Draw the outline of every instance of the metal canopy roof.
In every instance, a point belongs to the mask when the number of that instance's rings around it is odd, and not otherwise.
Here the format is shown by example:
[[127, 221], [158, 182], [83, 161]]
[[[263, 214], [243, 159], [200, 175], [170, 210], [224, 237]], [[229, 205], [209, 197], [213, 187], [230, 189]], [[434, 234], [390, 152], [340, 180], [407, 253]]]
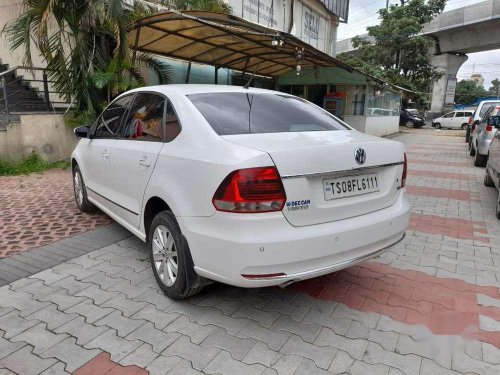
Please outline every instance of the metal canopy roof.
[[182, 12], [172, 11], [145, 18], [137, 21], [128, 37], [129, 43], [134, 50], [162, 55], [168, 57], [200, 63], [272, 77], [295, 69], [298, 63], [302, 68], [338, 66], [351, 71], [355, 69], [320, 51], [290, 34], [262, 26], [231, 15], [210, 12], [190, 11]]

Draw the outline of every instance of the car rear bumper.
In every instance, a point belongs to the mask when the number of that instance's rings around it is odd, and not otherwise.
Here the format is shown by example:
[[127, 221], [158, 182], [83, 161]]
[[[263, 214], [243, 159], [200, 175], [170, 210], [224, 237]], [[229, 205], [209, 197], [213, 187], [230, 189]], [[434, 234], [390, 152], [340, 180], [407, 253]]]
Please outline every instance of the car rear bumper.
[[297, 227], [290, 225], [281, 212], [256, 214], [238, 214], [218, 212], [210, 217], [183, 217], [178, 219], [181, 229], [189, 244], [196, 271], [201, 276], [228, 284], [243, 287], [255, 287], [279, 285], [319, 276], [345, 268], [378, 255], [402, 239], [409, 222], [409, 205], [402, 190], [395, 204], [387, 208], [356, 217], [328, 223]]

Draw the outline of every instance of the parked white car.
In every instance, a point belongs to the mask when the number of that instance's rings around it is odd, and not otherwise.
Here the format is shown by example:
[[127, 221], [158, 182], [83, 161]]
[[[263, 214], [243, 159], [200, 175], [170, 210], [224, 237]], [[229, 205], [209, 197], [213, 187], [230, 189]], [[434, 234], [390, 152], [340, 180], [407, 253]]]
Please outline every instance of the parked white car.
[[79, 209], [86, 212], [97, 206], [150, 246], [152, 269], [161, 288], [168, 296], [178, 299], [194, 294], [210, 280], [242, 287], [282, 286], [342, 269], [378, 255], [402, 239], [409, 221], [409, 206], [405, 197], [406, 159], [402, 143], [360, 133], [322, 109], [302, 99], [279, 92], [230, 86], [204, 85], [166, 85], [133, 90], [121, 95], [110, 104], [92, 127], [80, 127], [74, 132], [81, 138], [72, 155], [72, 162], [75, 198]]
[[432, 120], [432, 126], [438, 129], [444, 128], [453, 129], [459, 129], [466, 130], [467, 128], [469, 119], [472, 115], [474, 111], [461, 110], [463, 111], [453, 111], [446, 114], [442, 116]]

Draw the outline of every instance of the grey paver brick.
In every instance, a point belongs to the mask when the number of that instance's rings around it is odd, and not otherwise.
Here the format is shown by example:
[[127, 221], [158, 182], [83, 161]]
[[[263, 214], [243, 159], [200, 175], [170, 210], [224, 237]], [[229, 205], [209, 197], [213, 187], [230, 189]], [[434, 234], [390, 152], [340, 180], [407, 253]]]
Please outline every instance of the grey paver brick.
[[74, 319], [79, 316], [76, 314], [69, 314], [61, 312], [57, 309], [55, 305], [48, 305], [48, 306], [31, 314], [26, 317], [26, 319], [33, 319], [41, 321], [47, 324], [47, 327], [49, 330], [53, 330], [66, 323]]
[[273, 324], [271, 328], [275, 330], [282, 330], [299, 335], [304, 341], [311, 342], [315, 339], [321, 328], [319, 325], [311, 323], [306, 323], [298, 322], [292, 319], [285, 315], [281, 315]]
[[305, 307], [312, 308], [316, 309], [326, 314], [331, 315], [336, 308], [339, 302], [323, 300], [312, 297], [305, 293], [300, 293], [291, 303], [292, 305]]
[[290, 337], [282, 347], [280, 350], [281, 353], [288, 354], [295, 354], [313, 360], [317, 366], [323, 369], [328, 369], [329, 366], [337, 350], [336, 348], [331, 347], [327, 346], [321, 347], [308, 343], [302, 340], [299, 336], [295, 335], [291, 335]]
[[453, 345], [451, 345], [453, 341], [453, 337], [439, 336], [430, 335], [426, 337], [422, 337], [419, 342], [410, 337], [405, 335], [399, 335], [396, 346], [396, 352], [402, 354], [415, 354], [419, 356], [428, 358], [434, 361], [442, 367], [451, 368], [452, 355], [453, 351]]
[[202, 372], [201, 372], [197, 370], [193, 369], [192, 365], [189, 361], [182, 359], [174, 366], [174, 368], [173, 369], [169, 371], [168, 375], [201, 375], [206, 373]]
[[474, 373], [488, 375], [494, 375], [500, 373], [500, 365], [491, 364], [486, 362], [479, 361], [468, 356], [464, 353], [458, 352], [454, 354], [452, 362], [452, 369], [459, 372], [466, 373]]
[[155, 352], [160, 353], [180, 337], [180, 333], [175, 332], [169, 333], [156, 329], [152, 323], [148, 322], [141, 326], [129, 334], [126, 338], [130, 340], [138, 339], [146, 343], [150, 344]]
[[101, 351], [96, 349], [90, 350], [84, 348], [76, 344], [76, 339], [71, 337], [70, 337], [62, 341], [51, 347], [47, 350], [40, 354], [40, 357], [45, 358], [54, 357], [67, 364], [65, 370], [72, 373], [77, 369], [101, 353]]
[[272, 324], [278, 317], [280, 314], [274, 311], [269, 312], [257, 309], [248, 303], [244, 303], [231, 315], [237, 318], [241, 318], [241, 317], [250, 319], [258, 321], [262, 326], [269, 328]]
[[398, 334], [394, 332], [379, 331], [374, 329], [369, 329], [368, 340], [374, 342], [379, 343], [383, 348], [387, 350], [394, 351], [395, 349], [398, 338]]
[[59, 290], [49, 295], [40, 297], [34, 296], [34, 298], [40, 301], [53, 303], [57, 305], [59, 310], [63, 311], [68, 309], [87, 299], [84, 297], [75, 297], [70, 295], [64, 290]]
[[249, 364], [261, 364], [268, 367], [272, 366], [274, 363], [276, 358], [280, 356], [276, 351], [269, 349], [265, 343], [261, 342], [256, 342], [255, 344], [243, 359], [243, 362]]
[[84, 269], [81, 265], [74, 263], [63, 263], [53, 267], [53, 271], [62, 275], [70, 276], [74, 276], [78, 280], [82, 280], [96, 273], [98, 270], [88, 269]]
[[5, 332], [3, 336], [4, 338], [9, 339], [34, 326], [40, 322], [36, 320], [28, 320], [23, 318], [19, 316], [19, 312], [14, 310], [0, 317], [0, 328]]
[[350, 308], [343, 304], [338, 304], [338, 305], [333, 312], [333, 317], [342, 317], [362, 322], [364, 325], [370, 328], [375, 328], [376, 325], [380, 317], [380, 314], [374, 313], [368, 313], [355, 310]]
[[331, 373], [326, 370], [319, 368], [315, 363], [315, 362], [307, 358], [303, 358], [300, 363], [295, 372], [294, 371], [294, 375], [328, 375]]
[[117, 281], [117, 282], [105, 289], [105, 290], [118, 292], [124, 294], [129, 299], [133, 299], [149, 291], [151, 288], [140, 286], [134, 285], [128, 280], [120, 277], [120, 278], [113, 279]]
[[355, 321], [352, 321], [348, 329], [345, 334], [346, 337], [355, 339], [356, 338], [362, 338], [364, 339], [368, 338], [369, 332], [369, 328], [367, 327], [362, 323], [358, 321], [354, 320]]
[[244, 318], [236, 318], [225, 315], [219, 310], [215, 308], [211, 307], [193, 306], [187, 313], [192, 321], [205, 325], [212, 324], [220, 327], [225, 329], [230, 334], [235, 334], [241, 330], [248, 322], [248, 319]]
[[487, 331], [494, 332], [500, 332], [500, 321], [498, 321], [494, 319], [487, 316], [481, 315], [479, 315], [479, 323], [480, 329]]
[[2, 301], [2, 307], [12, 307], [20, 311], [20, 316], [25, 316], [30, 314], [48, 305], [48, 303], [38, 301], [33, 299], [33, 295], [29, 293], [20, 291], [12, 291], [5, 286], [0, 288], [0, 301]]
[[349, 327], [352, 321], [351, 319], [343, 317], [332, 317], [328, 314], [316, 309], [311, 309], [304, 318], [303, 321], [305, 323], [315, 323], [322, 326], [327, 327], [333, 330], [336, 334], [344, 335]]
[[88, 323], [93, 323], [116, 310], [109, 308], [102, 308], [94, 304], [92, 300], [87, 299], [79, 303], [66, 310], [67, 313], [76, 313], [85, 317], [85, 321]]
[[82, 290], [75, 294], [75, 296], [84, 296], [89, 298], [93, 300], [95, 305], [100, 305], [105, 302], [119, 295], [118, 293], [114, 292], [109, 292], [101, 289], [96, 285], [92, 285], [87, 288]]
[[150, 375], [163, 375], [167, 373], [179, 363], [183, 360], [181, 357], [173, 356], [159, 356], [146, 367], [146, 369]]
[[17, 261], [15, 257], [7, 257], [0, 260], [3, 264], [7, 264], [11, 266], [15, 267], [29, 274], [40, 272], [40, 271], [44, 269], [39, 267], [41, 266], [34, 266], [25, 262], [22, 262], [18, 260]]
[[281, 300], [277, 298], [273, 298], [268, 304], [263, 307], [263, 310], [268, 311], [274, 311], [279, 312], [283, 314], [289, 315], [293, 320], [302, 321], [310, 309], [309, 307], [305, 306], [296, 306], [289, 304], [291, 303], [286, 303]]
[[355, 361], [348, 353], [341, 350], [338, 350], [333, 359], [333, 360], [330, 365], [329, 370], [331, 372], [336, 374], [340, 374], [347, 373], [349, 369], [354, 362]]
[[97, 273], [82, 280], [82, 282], [87, 282], [99, 285], [100, 288], [104, 290], [108, 290], [113, 286], [122, 282], [126, 280], [125, 279], [117, 278], [113, 278], [108, 276], [103, 272], [97, 272]]
[[[18, 289], [18, 291], [21, 291], [29, 293], [34, 296], [35, 296], [37, 300], [39, 298], [55, 292], [60, 289], [60, 288], [56, 286], [53, 284], [49, 286], [47, 286], [40, 280], [35, 280], [35, 282], [24, 286], [23, 287]], [[28, 280], [32, 280], [34, 279], [30, 279]]]
[[15, 343], [1, 337], [3, 333], [3, 332], [0, 331], [0, 359], [4, 358], [5, 357], [18, 350], [26, 344], [24, 343], [19, 342]]
[[262, 294], [254, 293], [250, 290], [237, 288], [232, 288], [228, 294], [227, 294], [226, 298], [230, 300], [239, 300], [251, 304], [254, 308], [260, 309], [268, 303], [272, 298], [272, 296]]
[[221, 298], [221, 296], [214, 294], [209, 294], [203, 296], [200, 300], [194, 303], [200, 306], [212, 306], [217, 308], [221, 310], [224, 314], [229, 315], [233, 314], [244, 302], [239, 300], [228, 300]]
[[428, 359], [424, 358], [423, 357], [420, 372], [423, 375], [427, 374], [438, 375], [460, 375], [463, 374], [452, 370], [441, 367], [434, 362]]
[[29, 375], [36, 375], [50, 367], [57, 361], [53, 358], [47, 359], [43, 359], [35, 355], [31, 352], [32, 348], [28, 344], [22, 348], [6, 357], [0, 360], [0, 368], [4, 367], [18, 374]]
[[145, 368], [159, 356], [159, 354], [153, 351], [151, 345], [145, 343], [139, 347], [120, 361], [120, 365], [121, 364], [125, 366], [130, 365], [135, 365], [141, 368]]
[[164, 328], [164, 332], [179, 332], [190, 337], [191, 342], [198, 344], [204, 340], [213, 332], [218, 328], [212, 325], [201, 325], [191, 321], [188, 316], [182, 315], [168, 326]]
[[122, 338], [117, 335], [115, 330], [109, 328], [109, 330], [100, 335], [84, 345], [85, 348], [92, 349], [99, 349], [110, 353], [111, 358], [114, 362], [118, 362], [137, 348], [142, 345], [142, 342], [137, 340], [127, 340]]
[[477, 295], [477, 301], [480, 305], [488, 307], [495, 307], [500, 308], [500, 299], [493, 298], [489, 296], [479, 293]]
[[500, 349], [490, 344], [486, 343], [481, 343], [482, 353], [483, 360], [489, 363], [494, 364], [500, 365]]
[[37, 280], [36, 279], [26, 278], [22, 278], [10, 283], [9, 288], [10, 289], [14, 291], [15, 291], [33, 283], [37, 282]]
[[55, 333], [66, 333], [77, 338], [77, 345], [83, 345], [102, 334], [107, 330], [107, 327], [101, 326], [102, 327], [97, 327], [91, 324], [85, 323], [84, 317], [78, 316], [78, 317], [59, 327], [55, 329]]
[[220, 349], [212, 347], [203, 347], [192, 343], [187, 336], [182, 336], [177, 340], [164, 351], [161, 355], [170, 356], [176, 356], [181, 357], [192, 362], [192, 366], [196, 369], [201, 371], [220, 351]]
[[225, 330], [221, 328], [218, 328], [207, 337], [201, 344], [201, 345], [206, 347], [211, 346], [217, 347], [226, 351], [230, 352], [233, 358], [241, 361], [250, 350], [254, 346], [256, 342], [254, 339], [246, 338], [241, 338], [227, 334]]
[[11, 338], [11, 341], [16, 342], [25, 342], [33, 346], [33, 354], [39, 354], [43, 352], [52, 347], [58, 343], [64, 340], [68, 337], [66, 334], [55, 334], [47, 330], [45, 323], [40, 323]]
[[373, 365], [378, 363], [393, 367], [402, 371], [408, 375], [419, 374], [419, 371], [421, 363], [421, 358], [413, 354], [403, 355], [388, 351], [385, 350], [378, 344], [370, 342], [367, 347], [363, 361]]
[[0, 274], [3, 274], [3, 272], [16, 276], [18, 278], [23, 278], [28, 276], [32, 273], [18, 268], [9, 264], [2, 259], [0, 259]]
[[172, 322], [176, 320], [181, 315], [178, 313], [166, 313], [157, 309], [154, 305], [148, 304], [143, 308], [131, 316], [132, 319], [143, 319], [153, 323], [157, 329], [163, 329]]
[[236, 335], [244, 338], [253, 338], [263, 342], [267, 344], [270, 349], [275, 350], [279, 350], [291, 334], [289, 332], [281, 331], [276, 331], [265, 328], [261, 326], [254, 322], [250, 322]]
[[73, 295], [93, 285], [89, 282], [85, 282], [77, 280], [73, 276], [69, 276], [65, 278], [57, 281], [50, 285], [53, 286], [58, 286], [67, 290], [69, 295]]
[[366, 348], [368, 344], [368, 341], [361, 339], [351, 339], [337, 334], [328, 328], [322, 328], [317, 338], [314, 342], [315, 345], [324, 346], [330, 346], [342, 350], [346, 352], [355, 359], [362, 360]]
[[262, 373], [265, 369], [265, 367], [259, 364], [248, 365], [238, 361], [234, 360], [228, 352], [222, 351], [204, 368], [204, 372], [211, 374], [216, 374], [231, 375], [235, 374], [244, 375], [257, 375]]
[[41, 375], [69, 375], [70, 373], [66, 371], [65, 370], [66, 365], [62, 362], [58, 362], [53, 365], [41, 373]]
[[290, 375], [294, 373], [302, 361], [303, 357], [296, 355], [279, 355], [274, 361], [272, 368], [280, 375]]
[[354, 361], [354, 362], [349, 369], [349, 373], [353, 375], [363, 375], [367, 374], [374, 375], [386, 375], [390, 374], [391, 370], [393, 370], [394, 375], [405, 375], [405, 373], [399, 370], [395, 369], [383, 364], [368, 364], [364, 362], [360, 361]]
[[116, 310], [93, 323], [97, 326], [105, 325], [116, 330], [119, 336], [124, 337], [142, 325], [146, 323], [144, 320], [131, 319], [123, 316], [121, 311]]

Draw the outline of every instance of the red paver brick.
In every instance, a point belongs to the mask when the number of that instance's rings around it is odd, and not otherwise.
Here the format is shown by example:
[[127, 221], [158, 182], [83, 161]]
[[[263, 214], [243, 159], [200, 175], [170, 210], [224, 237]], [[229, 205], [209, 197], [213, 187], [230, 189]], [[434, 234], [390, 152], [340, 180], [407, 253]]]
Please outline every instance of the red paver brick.
[[84, 232], [102, 225], [110, 224], [113, 220], [101, 212], [90, 214], [83, 214], [78, 210], [74, 201], [71, 174], [70, 170], [52, 170], [39, 174], [33, 174], [26, 176], [0, 177], [0, 258], [16, 254], [31, 248], [45, 245], [70, 236]]
[[489, 239], [486, 237], [477, 236], [473, 233], [487, 233], [485, 229], [486, 223], [478, 221], [474, 221], [457, 218], [448, 218], [435, 215], [430, 215], [411, 213], [409, 229], [410, 229], [429, 234], [442, 235], [459, 239], [469, 239], [489, 243]]
[[[500, 321], [500, 308], [481, 306], [477, 304], [477, 293], [485, 294], [493, 298], [500, 298], [499, 288], [473, 285], [459, 280], [434, 277], [419, 271], [402, 270], [382, 264], [367, 262], [357, 266], [315, 279], [294, 284], [292, 288], [307, 293], [313, 297], [325, 300], [332, 300], [343, 303], [351, 308], [366, 312], [374, 312], [389, 316], [396, 320], [410, 324], [424, 325], [435, 334], [453, 334], [476, 339], [493, 344], [499, 347], [500, 341], [499, 334], [494, 335], [479, 328], [479, 315], [484, 315]], [[387, 298], [380, 298], [380, 291], [386, 292]], [[348, 289], [345, 288], [346, 278], [351, 284]], [[364, 279], [372, 279], [371, 283]]]
[[102, 353], [90, 361], [85, 364], [74, 372], [75, 375], [105, 375], [103, 374], [112, 375], [141, 375], [150, 373], [146, 370], [133, 365], [129, 366], [123, 366], [112, 361], [109, 353]]
[[430, 197], [451, 199], [458, 200], [467, 201], [471, 201], [471, 196], [468, 191], [458, 190], [453, 190], [441, 188], [428, 187], [420, 186], [406, 185], [406, 191], [412, 195]]
[[432, 163], [432, 165], [442, 166], [457, 167], [468, 167], [470, 164], [466, 162], [456, 162], [446, 161], [431, 159], [408, 158], [408, 163], [409, 165], [413, 164], [417, 164], [428, 165]]
[[425, 170], [418, 170], [409, 168], [408, 173], [409, 178], [413, 176], [432, 177], [448, 179], [467, 180], [470, 178], [467, 174], [459, 173], [441, 172]]

